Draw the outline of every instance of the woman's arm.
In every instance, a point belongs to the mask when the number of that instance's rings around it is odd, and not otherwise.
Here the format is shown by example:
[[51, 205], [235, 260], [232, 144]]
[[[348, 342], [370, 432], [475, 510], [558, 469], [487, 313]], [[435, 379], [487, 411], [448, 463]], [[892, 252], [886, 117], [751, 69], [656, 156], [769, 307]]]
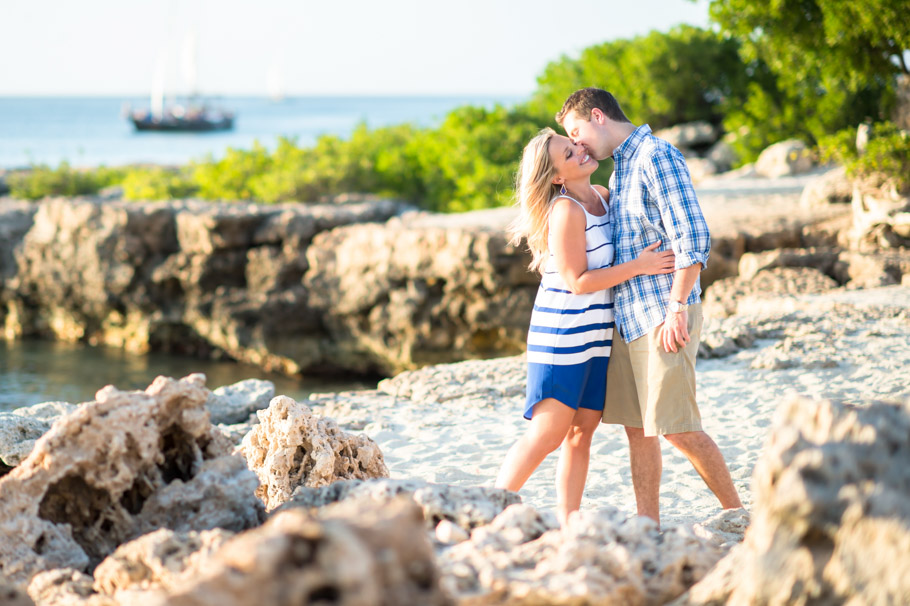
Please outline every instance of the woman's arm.
[[587, 264], [585, 237], [586, 221], [584, 211], [575, 203], [566, 199], [559, 199], [554, 204], [550, 217], [550, 249], [554, 256], [557, 270], [570, 290], [574, 294], [585, 294], [609, 288], [640, 274], [650, 274], [671, 273], [674, 269], [674, 258], [672, 251], [654, 252], [661, 242], [655, 243], [648, 247], [634, 260], [612, 267], [589, 270]]

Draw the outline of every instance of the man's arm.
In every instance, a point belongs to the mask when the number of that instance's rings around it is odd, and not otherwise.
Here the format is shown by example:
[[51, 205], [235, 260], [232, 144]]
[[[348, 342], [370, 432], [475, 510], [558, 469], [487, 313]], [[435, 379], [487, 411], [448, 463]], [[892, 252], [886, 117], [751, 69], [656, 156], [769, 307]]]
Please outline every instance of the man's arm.
[[[651, 159], [648, 188], [651, 195], [656, 202], [676, 256], [676, 271], [668, 302], [677, 301], [684, 304], [688, 299], [701, 271], [706, 265], [710, 249], [710, 236], [707, 225], [698, 203], [685, 160], [677, 150], [672, 150], [666, 154], [655, 154]], [[665, 351], [676, 352], [678, 346], [685, 346], [690, 340], [687, 327], [688, 315], [686, 311], [672, 312], [668, 308], [666, 318], [660, 335]]]
[[[684, 347], [689, 343], [690, 339], [688, 331], [688, 311], [673, 312], [668, 309], [667, 314], [660, 335], [661, 344], [667, 352], [677, 352], [677, 346]], [[701, 269], [701, 265], [697, 263], [676, 271], [670, 295], [670, 301], [686, 302], [699, 276]]]

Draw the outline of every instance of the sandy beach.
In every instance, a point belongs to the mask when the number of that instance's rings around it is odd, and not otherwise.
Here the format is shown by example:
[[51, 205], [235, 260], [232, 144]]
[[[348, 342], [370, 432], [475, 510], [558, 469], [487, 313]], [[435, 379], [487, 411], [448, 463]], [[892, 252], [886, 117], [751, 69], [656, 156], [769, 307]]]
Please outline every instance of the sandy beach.
[[[697, 367], [698, 400], [705, 431], [716, 440], [725, 457], [746, 509], [751, 507], [750, 480], [776, 407], [794, 394], [817, 399], [832, 399], [857, 406], [875, 400], [900, 401], [910, 397], [910, 343], [907, 338], [910, 321], [910, 288], [896, 286], [856, 291], [838, 290], [820, 295], [782, 298], [762, 313], [708, 323], [736, 322], [751, 328], [757, 338], [752, 346], [724, 359], [699, 359]], [[313, 400], [324, 403], [321, 413], [352, 429], [360, 428], [380, 445], [393, 478], [411, 478], [462, 486], [491, 486], [506, 451], [528, 426], [520, 414], [524, 398], [524, 359], [517, 357], [431, 367], [407, 373], [379, 384], [381, 390], [316, 396]], [[632, 517], [635, 510], [626, 440], [622, 428], [603, 424], [593, 439], [591, 464], [582, 509], [612, 506]], [[719, 505], [687, 460], [662, 439], [664, 465], [660, 505], [664, 527], [702, 522], [719, 512]], [[552, 512], [555, 505], [555, 466], [558, 452], [547, 458], [520, 492], [524, 503]]]

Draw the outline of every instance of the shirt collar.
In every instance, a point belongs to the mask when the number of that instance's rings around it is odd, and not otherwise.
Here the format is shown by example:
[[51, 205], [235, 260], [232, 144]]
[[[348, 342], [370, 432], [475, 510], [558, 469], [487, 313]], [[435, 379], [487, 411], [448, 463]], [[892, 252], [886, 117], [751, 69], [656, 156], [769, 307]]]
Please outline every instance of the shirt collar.
[[625, 158], [631, 157], [634, 153], [644, 138], [652, 132], [649, 124], [643, 124], [635, 129], [613, 152], [614, 159], [618, 156]]

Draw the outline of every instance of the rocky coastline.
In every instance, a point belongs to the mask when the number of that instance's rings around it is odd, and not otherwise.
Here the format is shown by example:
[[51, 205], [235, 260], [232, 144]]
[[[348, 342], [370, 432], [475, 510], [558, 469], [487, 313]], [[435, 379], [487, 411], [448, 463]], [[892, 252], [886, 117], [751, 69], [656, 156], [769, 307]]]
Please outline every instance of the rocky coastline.
[[[317, 395], [299, 403], [276, 393], [267, 381], [249, 380], [211, 392], [200, 374], [178, 380], [160, 377], [144, 391], [124, 392], [105, 386], [92, 402], [43, 404], [0, 415], [0, 457], [7, 471], [0, 479], [0, 588], [6, 604], [84, 606], [331, 603], [342, 604], [689, 604], [834, 602], [897, 603], [910, 594], [905, 546], [910, 535], [910, 514], [903, 499], [910, 414], [910, 385], [900, 370], [910, 363], [910, 290], [896, 285], [858, 290], [836, 289], [814, 294], [782, 294], [773, 309], [760, 304], [764, 293], [740, 293], [736, 313], [713, 324], [712, 333], [739, 334], [736, 352], [701, 362], [703, 404], [748, 509], [722, 512], [678, 461], [666, 459], [668, 479], [663, 528], [633, 515], [629, 482], [610, 478], [603, 493], [597, 477], [625, 456], [620, 437], [597, 432], [589, 497], [567, 527], [559, 529], [542, 488], [551, 478], [538, 478], [520, 495], [490, 488], [494, 469], [518, 427], [524, 364], [522, 356], [423, 367], [381, 382], [376, 390]], [[801, 382], [819, 387], [796, 396], [777, 388]]]
[[[119, 347], [138, 353], [154, 351], [233, 359], [285, 374], [334, 372], [388, 376], [430, 364], [513, 355], [523, 352], [526, 327], [538, 281], [527, 269], [528, 254], [508, 244], [505, 230], [515, 211], [507, 208], [452, 215], [428, 214], [391, 200], [315, 205], [260, 205], [191, 201], [142, 203], [87, 197], [50, 199], [32, 203], [0, 197], [0, 334], [4, 339], [40, 338]], [[713, 234], [712, 254], [702, 284], [710, 291], [713, 284], [739, 276], [748, 281], [761, 269], [796, 266], [806, 275], [815, 269], [837, 286], [857, 287], [898, 283], [910, 272], [904, 245], [910, 242], [903, 197], [892, 200], [856, 189], [839, 169], [812, 167], [792, 145], [745, 169], [704, 178], [696, 188]], [[718, 293], [737, 287], [723, 284]]]

